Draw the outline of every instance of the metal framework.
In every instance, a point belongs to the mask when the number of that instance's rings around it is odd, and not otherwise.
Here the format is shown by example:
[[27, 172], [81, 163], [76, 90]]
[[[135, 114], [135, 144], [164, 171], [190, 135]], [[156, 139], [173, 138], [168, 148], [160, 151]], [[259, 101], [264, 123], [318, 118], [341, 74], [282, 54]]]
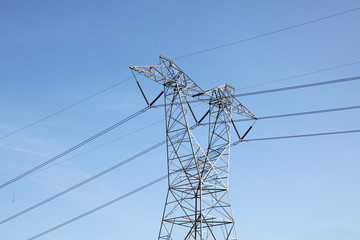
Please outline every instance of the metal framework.
[[[257, 118], [234, 97], [234, 88], [226, 84], [207, 91], [204, 91], [194, 82], [177, 66], [168, 58], [160, 56], [160, 64], [156, 66], [134, 66], [130, 68], [134, 71], [162, 85], [165, 103], [167, 151], [168, 176], [168, 190], [158, 240], [202, 239], [224, 239], [229, 240], [237, 239], [237, 235], [228, 190], [228, 186], [230, 151], [231, 125], [235, 126], [232, 120], [232, 112], [245, 117], [255, 119]], [[201, 147], [192, 130], [208, 116], [208, 140], [205, 146]], [[208, 111], [198, 122], [188, 102], [192, 97], [208, 105]], [[193, 116], [196, 122], [195, 126], [190, 126], [190, 120]]]

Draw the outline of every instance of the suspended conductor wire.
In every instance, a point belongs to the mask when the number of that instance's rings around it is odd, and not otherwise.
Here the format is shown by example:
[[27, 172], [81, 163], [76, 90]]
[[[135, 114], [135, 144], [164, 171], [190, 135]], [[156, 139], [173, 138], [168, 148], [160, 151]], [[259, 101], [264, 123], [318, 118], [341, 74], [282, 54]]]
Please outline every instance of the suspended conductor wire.
[[28, 239], [29, 240], [33, 240], [38, 238], [44, 235], [62, 227], [73, 222], [93, 213], [102, 209], [121, 200], [130, 196], [151, 186], [167, 178], [168, 176], [169, 175], [165, 175], [138, 188], [121, 196], [110, 201], [95, 208], [80, 215], [65, 222], [47, 230]]
[[[7, 218], [0, 221], [0, 225], [5, 223], [30, 211], [47, 203], [91, 181], [96, 179], [109, 172], [114, 170], [123, 165], [129, 162], [134, 160], [143, 155], [165, 144], [166, 140], [158, 143], [147, 149], [109, 168], [69, 188], [55, 195], [32, 206]], [[258, 117], [258, 120], [264, 120], [269, 119], [289, 117], [305, 115], [341, 111], [349, 110], [360, 109], [360, 105], [355, 106], [346, 107], [338, 108], [326, 109], [311, 111], [303, 112], [286, 114], [274, 115], [270, 116]], [[78, 154], [82, 155], [90, 151], [101, 148], [118, 140], [119, 139], [115, 139], [101, 145], [95, 147], [85, 152]], [[152, 126], [163, 121], [162, 119], [136, 131], [135, 132], [139, 131], [147, 127]], [[269, 140], [273, 138], [262, 138], [260, 139], [250, 139], [245, 141], [252, 141]], [[234, 122], [239, 122], [246, 121], [254, 119], [240, 119], [238, 120], [234, 120]], [[291, 135], [286, 137], [278, 137], [272, 139], [291, 138]], [[242, 141], [238, 141], [234, 143], [235, 145]], [[207, 125], [205, 122], [199, 125]], [[190, 128], [195, 129], [195, 125]], [[334, 133], [328, 133], [331, 134], [336, 134]], [[327, 135], [326, 133], [322, 135]], [[77, 155], [73, 157], [77, 157]]]
[[[173, 58], [174, 60], [191, 56], [222, 48], [237, 44], [259, 38], [274, 34], [306, 25], [327, 19], [348, 13], [359, 10], [360, 6], [352, 9], [324, 17], [298, 24], [285, 28], [270, 32], [258, 35], [237, 41], [230, 43], [214, 47], [199, 51]], [[7, 134], [0, 137], [0, 141], [1, 140], [21, 131], [37, 124], [52, 117], [69, 109], [83, 102], [88, 100], [109, 90], [133, 78], [133, 76], [131, 76], [102, 90], [91, 95], [66, 107], [55, 112], [20, 128]], [[356, 62], [338, 66], [320, 71], [324, 71], [347, 66], [358, 63], [360, 62]], [[315, 71], [308, 73], [302, 75], [304, 76], [319, 72], [319, 71]], [[274, 81], [281, 81], [287, 79], [280, 79]], [[260, 85], [267, 84], [269, 83], [263, 83]], [[248, 87], [253, 87], [252, 85]]]
[[317, 86], [333, 84], [358, 80], [360, 79], [360, 76], [357, 76], [353, 77], [345, 78], [333, 80], [320, 82], [299, 85], [287, 87], [272, 89], [265, 90], [252, 92], [244, 93], [240, 94], [236, 94], [233, 96], [239, 97], [246, 96], [263, 94], [276, 92], [292, 90], [296, 89], [313, 87]]
[[[67, 110], [83, 102], [103, 93], [129, 80], [134, 77], [130, 77], [122, 81], [108, 87], [96, 93], [85, 98], [66, 107], [55, 112], [40, 119], [21, 128], [7, 134], [0, 137], [0, 140], [4, 139], [16, 133], [35, 125], [54, 116]], [[297, 78], [314, 74], [331, 70], [335, 69], [349, 66], [353, 65], [358, 64], [360, 63], [360, 61], [356, 61], [358, 62], [354, 62], [341, 65], [335, 66], [328, 68], [310, 72], [284, 78], [279, 79], [250, 86], [242, 88], [238, 88], [240, 89], [253, 88], [251, 87], [259, 86], [290, 79]]]
[[[297, 135], [279, 136], [274, 137], [256, 138], [243, 140], [244, 142], [263, 141], [268, 140], [272, 140], [289, 139], [294, 138], [313, 137], [319, 136], [336, 135], [343, 134], [356, 133], [360, 133], [360, 129], [358, 129], [356, 130], [339, 131], [333, 132], [315, 133], [305, 134]], [[240, 140], [237, 141], [232, 144], [236, 145], [242, 141]]]
[[325, 17], [319, 18], [305, 22], [291, 26], [277, 30], [257, 35], [247, 38], [236, 41], [229, 43], [213, 47], [198, 51], [194, 52], [188, 54], [173, 58], [173, 60], [179, 59], [187, 57], [204, 53], [210, 51], [216, 50], [222, 48], [228, 47], [233, 45], [245, 42], [259, 38], [275, 34], [281, 32], [296, 28], [314, 23], [345, 14], [359, 10], [360, 10], [360, 6], [349, 10], [330, 15], [329, 15]]
[[27, 171], [8, 181], [0, 185], [0, 189], [1, 189], [17, 181], [30, 174], [47, 165], [68, 154], [86, 144], [94, 140], [112, 130], [116, 128], [134, 118], [145, 112], [152, 107], [146, 107], [142, 109], [124, 119], [105, 129], [89, 138], [74, 146], [67, 150], [48, 160]]
[[[85, 154], [101, 148], [113, 143], [114, 143], [126, 137], [141, 131], [145, 129], [153, 126], [162, 122], [164, 122], [164, 119], [161, 119], [143, 127], [124, 135], [109, 141], [102, 144], [89, 149], [86, 151], [80, 153], [71, 157], [58, 162], [44, 168], [39, 169], [38, 171], [45, 170], [70, 160], [76, 158]], [[193, 107], [195, 108], [197, 107], [201, 104], [198, 104]], [[1, 225], [1, 221], [0, 223]]]
[[[360, 105], [356, 105], [354, 106], [344, 107], [338, 108], [334, 108], [318, 110], [302, 112], [293, 113], [263, 116], [257, 117], [257, 120], [262, 120], [273, 119], [290, 117], [316, 114], [333, 112], [360, 109]], [[122, 139], [128, 136], [141, 131], [145, 129], [160, 123], [164, 121], [164, 119], [160, 120], [152, 123], [146, 126], [136, 130], [130, 133], [117, 138], [100, 145], [94, 147], [86, 151], [80, 153], [71, 157], [58, 162], [52, 165], [43, 168], [38, 170], [39, 171], [45, 170], [65, 162], [83, 155], [88, 153], [106, 146]], [[241, 119], [233, 120], [234, 122], [253, 121], [253, 119], [247, 118], [245, 119]], [[199, 125], [207, 125], [210, 123], [202, 123]]]
[[[307, 84], [297, 85], [286, 87], [270, 89], [250, 92], [238, 94], [233, 95], [236, 97], [241, 97], [255, 95], [265, 94], [269, 93], [285, 91], [297, 89], [314, 87], [318, 86], [327, 85], [351, 81], [360, 80], [360, 76], [356, 76], [354, 77], [344, 78], [333, 80], [319, 82]], [[154, 105], [154, 107], [163, 107], [166, 105], [164, 104], [157, 104], [159, 105]], [[187, 101], [190, 103], [200, 102], [200, 100], [196, 100]]]
[[50, 197], [32, 206], [13, 215], [7, 218], [0, 221], [0, 225], [1, 225], [28, 212], [43, 205], [47, 203], [80, 187], [106, 174], [126, 164], [155, 149], [165, 144], [167, 140], [164, 140], [141, 152], [105, 170], [79, 183], [69, 188]]
[[[76, 217], [62, 223], [45, 231], [42, 232], [26, 240], [33, 240], [67, 225], [71, 223], [89, 215], [104, 208], [113, 204], [125, 198], [130, 196], [151, 186], [161, 181], [166, 179], [169, 175], [165, 175], [134, 190], [130, 192], [112, 200], [95, 208], [80, 215]], [[263, 138], [251, 139], [240, 141], [235, 142], [230, 146], [234, 146], [241, 142], [246, 142], [266, 140], [270, 140], [290, 138], [312, 137], [339, 134], [360, 133], [360, 129], [356, 130], [342, 131], [334, 132], [318, 133], [298, 135], [287, 136], [275, 137]]]
[[[0, 189], [22, 178], [43, 167], [80, 147], [97, 138], [117, 127], [135, 117], [146, 111], [152, 107], [146, 107], [123, 120], [108, 128], [88, 139], [84, 141], [62, 153], [35, 167], [12, 179], [0, 185]], [[292, 90], [296, 89], [313, 87], [317, 86], [326, 85], [344, 82], [359, 80], [360, 76], [345, 78], [327, 81], [312, 83], [280, 88], [264, 90], [233, 95], [237, 97], [263, 94], [276, 92]], [[164, 104], [160, 104], [158, 105], [154, 105], [154, 107], [164, 107]], [[199, 100], [193, 100], [188, 103], [195, 102], [199, 102]]]
[[[309, 111], [293, 113], [283, 114], [273, 115], [263, 116], [257, 117], [257, 120], [262, 120], [273, 119], [290, 117], [308, 115], [309, 115], [332, 112], [343, 111], [351, 110], [360, 109], [360, 105], [357, 105], [353, 106], [337, 108], [323, 109], [319, 110]], [[38, 171], [45, 170], [70, 160], [76, 158], [85, 154], [101, 148], [113, 143], [125, 137], [141, 131], [142, 130], [150, 127], [160, 123], [164, 121], [164, 119], [157, 121], [150, 124], [146, 126], [136, 130], [128, 134], [124, 135], [120, 137], [104, 143], [104, 144], [99, 145], [89, 149], [89, 150], [85, 151], [71, 157], [58, 162], [52, 165], [43, 168], [38, 170]], [[253, 119], [247, 118], [245, 119], [239, 119], [233, 120], [234, 122], [253, 121]], [[210, 123], [202, 123], [199, 125], [207, 125]]]
[[296, 75], [288, 77], [282, 78], [275, 80], [264, 82], [252, 85], [246, 86], [247, 87], [237, 88], [240, 89], [245, 89], [252, 88], [265, 85], [271, 84], [277, 82], [279, 82], [291, 79], [298, 78], [306, 76], [323, 72], [332, 70], [349, 66], [353, 65], [358, 64], [360, 63], [360, 61], [358, 61], [354, 62], [345, 64], [322, 69], [306, 73]]
[[125, 79], [106, 88], [80, 100], [68, 106], [57, 111], [31, 123], [30, 123], [27, 125], [0, 137], [0, 141], [1, 140], [10, 136], [23, 130], [33, 126], [52, 117], [61, 113], [82, 103], [103, 93], [131, 79], [133, 77], [129, 77]]
[[139, 132], [147, 128], [151, 127], [164, 121], [163, 119], [158, 121], [157, 121], [129, 133], [102, 144], [89, 149], [89, 150], [82, 152], [71, 157], [55, 163], [49, 166], [39, 169], [37, 172], [49, 169], [50, 168], [65, 162], [81, 156], [88, 153], [106, 146], [110, 144], [114, 143], [124, 138]]
[[[290, 117], [306, 115], [310, 115], [315, 114], [332, 112], [349, 110], [360, 109], [360, 105], [357, 105], [355, 106], [344, 107], [338, 108], [324, 109], [320, 110], [310, 111], [294, 113], [285, 114], [273, 115], [258, 117], [257, 120], [275, 119], [278, 118]], [[253, 119], [239, 119], [237, 120], [232, 120], [235, 122], [250, 121]]]
[[[91, 177], [75, 185], [44, 200], [32, 206], [13, 215], [7, 218], [0, 221], [0, 225], [5, 223], [26, 213], [47, 203], [57, 198], [78, 188], [114, 170], [126, 164], [155, 149], [165, 144], [167, 140], [164, 140], [142, 151], [123, 161], [118, 163], [111, 167], [106, 169]], [[178, 133], [175, 137], [179, 135], [184, 133], [186, 131], [183, 131]], [[194, 129], [199, 125], [195, 125], [191, 127], [190, 128], [190, 129]]]

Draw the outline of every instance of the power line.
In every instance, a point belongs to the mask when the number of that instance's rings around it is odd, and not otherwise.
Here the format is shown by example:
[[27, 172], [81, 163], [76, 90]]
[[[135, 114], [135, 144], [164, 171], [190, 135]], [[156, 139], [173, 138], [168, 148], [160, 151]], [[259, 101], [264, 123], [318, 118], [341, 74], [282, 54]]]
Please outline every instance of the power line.
[[23, 130], [33, 126], [56, 115], [61, 113], [69, 109], [78, 105], [83, 102], [88, 100], [105, 92], [127, 81], [131, 79], [133, 77], [129, 77], [125, 79], [106, 88], [93, 94], [86, 97], [68, 106], [50, 114], [31, 123], [9, 133], [0, 137], [0, 140], [4, 139], [10, 136]]
[[[83, 180], [83, 181], [52, 196], [28, 208], [0, 221], [0, 225], [5, 223], [28, 212], [49, 202], [65, 194], [78, 188], [83, 185], [100, 177], [124, 165], [153, 150], [165, 144], [167, 140], [164, 140], [134, 155], [123, 161], [116, 164], [111, 167], [106, 169], [95, 175], [87, 179]], [[199, 125], [194, 125], [189, 129], [193, 129], [197, 127]], [[175, 137], [181, 134], [186, 131], [181, 131], [183, 132], [180, 132], [173, 137]]]
[[[310, 111], [293, 113], [286, 114], [272, 115], [260, 117], [257, 118], [257, 120], [273, 119], [278, 118], [291, 117], [296, 116], [307, 115], [323, 113], [339, 111], [351, 110], [358, 109], [360, 108], [360, 105], [356, 105], [356, 106], [345, 107], [337, 108], [326, 109]], [[238, 120], [233, 120], [234, 122], [238, 122], [247, 121], [251, 119], [240, 119]]]
[[[277, 89], [279, 90], [276, 91], [281, 91], [293, 89], [295, 88], [287, 87], [289, 88], [282, 88], [282, 90]], [[266, 93], [270, 92], [270, 90], [266, 91], [268, 92], [261, 91], [259, 91], [263, 93], [261, 93], [249, 94], [252, 95]], [[313, 84], [308, 84], [306, 85], [310, 85], [314, 86]], [[275, 91], [274, 90], [273, 88], [271, 92]], [[235, 44], [236, 43], [233, 43], [229, 45]], [[302, 87], [305, 87], [305, 86], [304, 84]], [[224, 46], [220, 46], [222, 47], [226, 47]], [[216, 47], [216, 48], [220, 48], [220, 47]], [[313, 21], [311, 22], [314, 22], [315, 20]], [[338, 15], [340, 14], [335, 14]], [[316, 20], [317, 21], [318, 21], [320, 20]], [[186, 56], [181, 56], [184, 57]], [[307, 87], [308, 87], [310, 86], [306, 86]], [[343, 14], [342, 12], [341, 14]], [[291, 28], [293, 28], [292, 26]], [[267, 33], [266, 35], [268, 35]], [[198, 54], [197, 52], [196, 54]], [[241, 95], [240, 93], [239, 95]], [[338, 132], [337, 134], [339, 134]]]
[[[236, 97], [242, 97], [247, 96], [264, 94], [276, 92], [292, 90], [297, 89], [313, 87], [324, 85], [327, 85], [351, 81], [360, 80], [360, 76], [356, 76], [354, 77], [344, 78], [326, 81], [312, 83], [308, 84], [296, 85], [287, 87], [270, 89], [266, 90], [256, 91], [238, 94], [233, 95]], [[164, 104], [157, 104], [159, 105], [154, 105], [154, 107], [163, 107], [166, 105]], [[192, 101], [187, 101], [190, 103], [200, 102], [200, 100], [190, 100]]]
[[[104, 89], [80, 100], [68, 106], [53, 113], [42, 118], [23, 127], [9, 133], [0, 137], [0, 140], [4, 139], [16, 133], [35, 125], [54, 116], [80, 104], [81, 103], [101, 94], [133, 78], [133, 76], [127, 78]], [[332, 67], [319, 70], [301, 74], [284, 78], [258, 84], [248, 86], [243, 88], [238, 88], [241, 89], [245, 89], [268, 84], [275, 82], [277, 82], [295, 78], [297, 78], [314, 74], [331, 70], [335, 69], [349, 66], [353, 65], [358, 64], [360, 63], [360, 61], [356, 61], [358, 62], [354, 62], [335, 66]]]
[[95, 208], [80, 215], [54, 227], [47, 230], [28, 239], [29, 240], [33, 240], [38, 238], [44, 235], [62, 227], [86, 216], [102, 209], [114, 203], [132, 195], [153, 185], [167, 178], [168, 175], [165, 175], [136, 189], [110, 201]]
[[[236, 94], [235, 96], [239, 97], [246, 96], [263, 94], [276, 92], [283, 91], [292, 90], [296, 89], [312, 87], [324, 85], [334, 84], [338, 83], [351, 81], [358, 80], [360, 79], [360, 76], [355, 77], [345, 78], [333, 80], [313, 83], [308, 84], [298, 85], [288, 87], [272, 89], [265, 90], [252, 92], [249, 92], [241, 94]], [[358, 106], [353, 106], [349, 107], [339, 108], [320, 110], [305, 112], [287, 114], [268, 116], [260, 117], [257, 119], [265, 119], [285, 117], [304, 115], [311, 114], [322, 113], [327, 112], [338, 111], [354, 109], [358, 108]], [[248, 121], [251, 119], [243, 119], [239, 120], [235, 120], [235, 122], [244, 121]], [[154, 105], [154, 107], [163, 107], [166, 105], [162, 104], [158, 104], [160, 105]], [[191, 101], [188, 102], [192, 103], [195, 102], [199, 102], [199, 100], [195, 100]], [[87, 153], [85, 152], [77, 155], [71, 158], [74, 158], [85, 153]], [[93, 149], [90, 149], [88, 152], [100, 147], [102, 146], [98, 146]], [[107, 145], [111, 143], [112, 142], [109, 142], [102, 145]], [[61, 161], [63, 162], [68, 160], [70, 159], [65, 159], [67, 160]], [[121, 139], [122, 137], [118, 138]], [[115, 141], [117, 140], [112, 140]]]
[[[45, 170], [52, 167], [62, 163], [78, 157], [95, 150], [106, 146], [122, 139], [133, 134], [150, 127], [160, 123], [164, 121], [164, 119], [162, 119], [140, 128], [127, 134], [123, 135], [119, 137], [104, 143], [89, 149], [86, 151], [80, 153], [71, 157], [58, 162], [45, 168], [40, 169], [39, 171], [44, 170]], [[199, 106], [199, 104], [195, 106], [195, 107]]]
[[[95, 175], [67, 189], [32, 206], [9, 217], [0, 221], [0, 225], [5, 223], [28, 212], [49, 202], [75, 189], [112, 171], [127, 163], [132, 161], [145, 154], [165, 144], [167, 140], [164, 140], [123, 161]], [[324, 113], [337, 111], [341, 111], [359, 109], [360, 105], [353, 106], [347, 107], [326, 109], [311, 111], [294, 113], [286, 114], [274, 115], [270, 116], [258, 117], [258, 120], [262, 120], [278, 118], [289, 117], [304, 115]], [[112, 143], [118, 140], [123, 137], [118, 138], [95, 147], [89, 150], [72, 157], [73, 158], [86, 153], [100, 148], [104, 146]], [[153, 123], [147, 126], [135, 131], [135, 133], [145, 128], [161, 122], [162, 120]], [[271, 139], [273, 138], [262, 138], [260, 139], [250, 139], [245, 141], [258, 141], [267, 139]], [[234, 120], [234, 122], [238, 122], [247, 121], [247, 119], [240, 119], [238, 120]], [[287, 137], [277, 137], [273, 139], [285, 138]], [[234, 143], [239, 144], [239, 141]], [[72, 158], [64, 160], [66, 161]], [[205, 124], [199, 124], [202, 125], [207, 125]], [[193, 126], [193, 128], [197, 126]]]
[[106, 174], [124, 165], [153, 150], [165, 144], [167, 140], [164, 140], [141, 152], [136, 154], [133, 156], [97, 174], [77, 184], [46, 199], [30, 207], [11, 216], [5, 219], [0, 221], [0, 225], [5, 223], [26, 213], [47, 203], [80, 187]]
[[281, 32], [299, 27], [317, 22], [331, 18], [345, 14], [359, 10], [360, 10], [360, 6], [352, 9], [323, 17], [298, 24], [288, 27], [273, 31], [257, 35], [247, 38], [229, 43], [213, 47], [198, 51], [194, 52], [188, 54], [173, 58], [173, 60], [174, 60], [191, 56], [196, 55], [210, 51], [230, 46], [248, 41], [267, 36]]
[[[344, 107], [338, 108], [334, 108], [318, 110], [309, 111], [293, 113], [285, 114], [273, 115], [263, 116], [257, 117], [257, 120], [261, 120], [272, 119], [290, 117], [317, 114], [331, 112], [342, 111], [358, 109], [360, 108], [360, 105], [356, 105], [354, 106]], [[113, 143], [127, 136], [135, 133], [159, 123], [160, 123], [165, 120], [163, 119], [160, 120], [152, 123], [146, 126], [134, 131], [130, 133], [114, 139], [103, 144], [96, 146], [69, 158], [49, 166], [46, 168], [39, 169], [41, 170], [45, 170], [52, 167], [80, 156], [90, 152], [101, 148], [105, 146]], [[247, 119], [242, 119], [232, 120], [235, 122], [251, 121], [254, 119], [250, 119], [246, 118]], [[208, 123], [202, 123], [199, 125], [208, 125]]]
[[263, 94], [276, 92], [292, 90], [296, 89], [313, 87], [317, 86], [333, 84], [344, 82], [352, 81], [360, 79], [360, 76], [354, 76], [356, 77], [345, 78], [327, 81], [299, 85], [287, 87], [271, 89], [259, 91], [251, 92], [241, 94], [237, 94], [234, 96], [239, 97], [246, 96]]
[[[59, 113], [68, 109], [68, 108], [66, 108], [64, 109], [59, 111], [40, 120], [21, 129], [9, 134], [5, 136], [6, 137], [11, 135], [26, 128], [36, 124], [37, 123], [53, 116]], [[302, 24], [296, 25], [299, 26], [322, 20], [327, 18], [332, 17], [359, 9], [358, 7], [357, 9], [355, 9], [340, 13], [326, 17], [321, 19], [315, 20]], [[99, 94], [108, 90], [109, 89], [107, 89], [100, 92], [82, 100], [69, 107], [72, 107], [86, 100]], [[11, 183], [13, 183], [10, 181], [17, 181], [18, 179], [14, 178], [17, 180], [10, 180], [9, 182], [5, 183], [2, 185], [0, 185], [0, 188], [2, 188]], [[279, 30], [276, 32], [283, 31], [289, 29], [294, 28], [294, 26], [286, 29], [280, 30]], [[294, 89], [294, 88], [289, 87], [291, 88], [284, 88], [281, 91], [287, 90]], [[59, 157], [53, 160], [54, 161], [59, 158], [67, 154], [66, 152], [66, 154], [59, 156], [58, 154]], [[78, 148], [76, 144], [76, 148], [72, 150], [72, 148], [67, 151], [71, 150], [71, 151], [70, 152]], [[237, 42], [229, 44], [227, 45], [231, 45], [240, 42], [240, 41]], [[225, 47], [225, 45], [221, 46], [215, 48]], [[187, 56], [182, 56], [178, 58], [186, 57]], [[96, 138], [89, 140], [91, 141], [98, 137], [94, 137]], [[265, 34], [263, 35], [269, 35], [269, 33]], [[2, 138], [1, 136], [0, 140], [4, 138], [3, 136]], [[84, 142], [88, 143], [86, 139]], [[102, 133], [100, 136], [104, 134], [106, 133]], [[263, 94], [261, 93], [255, 93], [258, 94]], [[18, 177], [22, 178], [21, 175]], [[196, 54], [200, 54], [198, 53], [193, 53]], [[249, 94], [252, 95], [256, 95], [254, 94]], [[310, 85], [312, 84], [308, 84], [306, 85]], [[258, 35], [256, 38], [259, 37]], [[209, 51], [209, 48], [208, 50], [205, 51]], [[36, 171], [37, 169], [33, 170]], [[28, 175], [27, 173], [25, 176]], [[112, 86], [115, 87], [115, 85]], [[303, 88], [305, 86], [304, 84]], [[82, 143], [81, 147], [83, 145]], [[48, 160], [49, 161], [53, 159]], [[239, 96], [241, 95], [240, 93]], [[39, 167], [40, 168], [43, 166]]]
[[360, 63], [360, 61], [356, 61], [356, 62], [349, 63], [341, 65], [334, 66], [327, 68], [322, 69], [306, 73], [296, 75], [288, 77], [282, 78], [275, 80], [264, 82], [252, 85], [246, 86], [247, 87], [237, 88], [240, 89], [246, 89], [260, 86], [267, 85], [273, 83], [287, 80], [291, 79], [298, 78], [310, 75], [327, 71], [345, 67], [353, 65], [358, 64]]
[[[71, 223], [91, 214], [102, 209], [115, 203], [125, 198], [145, 189], [167, 178], [168, 176], [169, 175], [165, 175], [134, 190], [130, 192], [112, 200], [95, 208], [80, 215], [76, 217], [62, 223], [30, 238], [26, 240], [33, 240], [38, 238], [46, 234], [56, 230]], [[250, 139], [244, 141], [246, 142], [266, 140], [270, 140], [290, 138], [312, 137], [317, 136], [321, 136], [339, 134], [359, 133], [360, 129], [356, 130], [342, 131], [334, 132], [318, 133], [298, 135], [285, 136], [277, 137], [262, 138]], [[230, 145], [234, 146], [241, 142], [240, 140]]]
[[[147, 107], [143, 109], [123, 120], [108, 128], [88, 139], [60, 154], [37, 166], [18, 176], [1, 185], [0, 184], [0, 189], [20, 179], [41, 168], [45, 166], [63, 156], [69, 153], [91, 141], [113, 129], [127, 121], [148, 110], [151, 107]], [[234, 95], [237, 97], [263, 94], [277, 92], [290, 90], [313, 87], [317, 86], [326, 85], [350, 81], [359, 80], [360, 76], [345, 78], [327, 81], [312, 83], [280, 88], [244, 93]], [[160, 104], [153, 107], [164, 107], [164, 104]], [[191, 102], [199, 102], [199, 100], [188, 101]]]
[[93, 151], [106, 146], [107, 145], [111, 144], [120, 140], [126, 137], [141, 131], [145, 129], [155, 125], [161, 122], [163, 122], [163, 118], [162, 120], [157, 121], [138, 129], [127, 134], [121, 136], [112, 140], [99, 145], [89, 149], [88, 150], [75, 155], [71, 157], [58, 162], [51, 165], [38, 170], [38, 172], [53, 167], [62, 163], [70, 160], [76, 158], [85, 154]]
[[[199, 54], [221, 48], [248, 41], [277, 33], [313, 23], [330, 18], [355, 11], [360, 9], [360, 7], [341, 12], [321, 18], [302, 23], [285, 28], [270, 32], [258, 35], [237, 41], [230, 43], [214, 47], [199, 51], [177, 57], [172, 59], [178, 59], [187, 57]], [[83, 102], [101, 94], [133, 78], [133, 76], [131, 76], [102, 90], [80, 100], [66, 107], [44, 117], [7, 134], [0, 137], [0, 141], [1, 140], [21, 131], [37, 124], [52, 117], [69, 109]], [[333, 68], [326, 69], [312, 72], [298, 75], [299, 76], [292, 77], [276, 80], [266, 83], [259, 84], [261, 85], [266, 84], [273, 82], [281, 81], [292, 78], [299, 77], [302, 75], [304, 76], [316, 73], [334, 69], [351, 65], [359, 63], [360, 62], [354, 62], [356, 63], [351, 63], [333, 67]], [[252, 85], [248, 87], [253, 87]]]
[[312, 137], [318, 136], [335, 135], [344, 134], [355, 133], [359, 133], [360, 131], [360, 129], [356, 130], [341, 131], [333, 132], [318, 133], [308, 134], [294, 135], [284, 136], [272, 137], [260, 138], [256, 138], [252, 139], [244, 140], [245, 142], [260, 141], [269, 140], [288, 139], [293, 138]]
[[48, 160], [27, 171], [8, 181], [0, 185], [0, 189], [1, 189], [12, 183], [13, 183], [26, 176], [43, 167], [66, 155], [86, 144], [105, 134], [130, 120], [136, 117], [150, 109], [151, 107], [148, 106], [138, 111], [122, 120], [107, 128], [89, 138], [74, 146], [67, 150]]

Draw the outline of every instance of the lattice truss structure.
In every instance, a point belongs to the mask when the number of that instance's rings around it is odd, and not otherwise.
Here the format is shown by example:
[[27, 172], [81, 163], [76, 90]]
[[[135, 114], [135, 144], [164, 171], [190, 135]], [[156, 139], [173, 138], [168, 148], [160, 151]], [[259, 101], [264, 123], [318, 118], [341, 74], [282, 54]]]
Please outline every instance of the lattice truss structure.
[[[142, 75], [162, 85], [165, 102], [168, 175], [168, 191], [159, 235], [158, 239], [175, 240], [186, 239], [237, 239], [235, 226], [228, 189], [230, 150], [230, 134], [233, 123], [232, 118], [232, 112], [247, 118], [257, 118], [234, 97], [234, 88], [226, 84], [207, 91], [204, 91], [168, 58], [160, 56], [160, 64], [156, 66], [131, 66], [132, 71]], [[195, 117], [189, 103], [195, 99], [208, 104], [208, 111], [195, 125], [189, 126], [190, 118]], [[206, 121], [208, 126], [208, 140], [206, 146], [200, 146], [193, 132], [194, 128]]]

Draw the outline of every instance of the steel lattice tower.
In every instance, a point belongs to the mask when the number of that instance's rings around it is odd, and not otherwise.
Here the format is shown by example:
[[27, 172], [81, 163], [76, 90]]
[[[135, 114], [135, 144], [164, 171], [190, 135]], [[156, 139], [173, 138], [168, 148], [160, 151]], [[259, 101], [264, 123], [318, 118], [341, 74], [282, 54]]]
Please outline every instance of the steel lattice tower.
[[[228, 189], [230, 150], [230, 135], [232, 122], [232, 112], [245, 117], [255, 119], [257, 118], [234, 97], [234, 88], [226, 84], [208, 91], [204, 91], [194, 82], [177, 66], [168, 58], [160, 56], [160, 65], [154, 66], [143, 66], [129, 67], [134, 71], [164, 86], [167, 149], [168, 179], [168, 191], [159, 235], [158, 239], [174, 240], [189, 239], [227, 239], [237, 239], [235, 226]], [[208, 112], [193, 126], [189, 125], [189, 113], [195, 117], [189, 103], [190, 100], [200, 100], [208, 105]], [[208, 116], [208, 142], [205, 147], [200, 146], [194, 135], [193, 129]]]

